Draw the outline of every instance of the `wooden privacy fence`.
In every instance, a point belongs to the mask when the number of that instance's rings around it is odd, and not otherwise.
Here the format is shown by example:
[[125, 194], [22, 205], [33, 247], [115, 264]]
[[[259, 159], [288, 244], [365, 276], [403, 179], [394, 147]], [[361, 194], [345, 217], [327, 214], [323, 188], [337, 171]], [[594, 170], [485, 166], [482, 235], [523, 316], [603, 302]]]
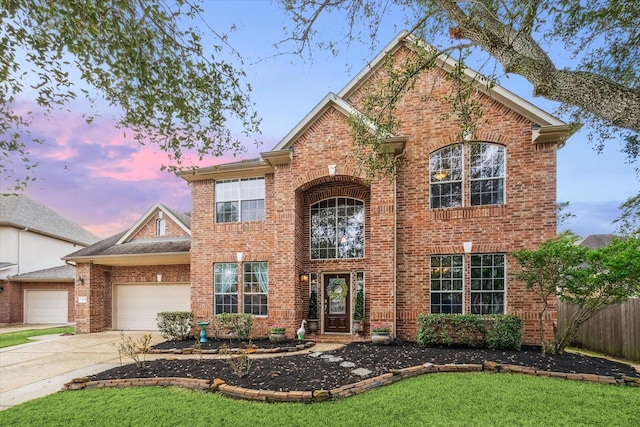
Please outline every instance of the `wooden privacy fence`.
[[[640, 298], [630, 298], [624, 303], [611, 306], [599, 312], [581, 326], [577, 332], [576, 342], [586, 349], [635, 361], [640, 361]], [[574, 305], [558, 301], [558, 328], [563, 331], [570, 316], [577, 310]]]

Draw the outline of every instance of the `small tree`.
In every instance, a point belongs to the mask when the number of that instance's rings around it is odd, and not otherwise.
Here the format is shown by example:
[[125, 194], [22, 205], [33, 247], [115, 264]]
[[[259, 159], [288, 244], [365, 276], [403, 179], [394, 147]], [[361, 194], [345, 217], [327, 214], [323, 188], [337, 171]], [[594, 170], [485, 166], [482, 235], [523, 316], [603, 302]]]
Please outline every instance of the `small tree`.
[[309, 319], [314, 320], [318, 319], [318, 305], [317, 292], [316, 290], [312, 290], [310, 294], [309, 301], [309, 312], [308, 316]]
[[[555, 240], [546, 241], [536, 250], [522, 249], [512, 254], [523, 269], [514, 274], [514, 278], [525, 283], [526, 287], [541, 298], [543, 305], [537, 316], [543, 352], [562, 353], [575, 337], [578, 329], [583, 323], [599, 311], [612, 304], [619, 303], [638, 292], [638, 280], [640, 280], [640, 241], [636, 239], [615, 239], [608, 245], [602, 248], [590, 250], [576, 244], [578, 237], [570, 233], [564, 233]], [[555, 330], [552, 343], [548, 343], [545, 338], [544, 315], [548, 308], [549, 302], [556, 295], [561, 301], [576, 304], [577, 310], [571, 318], [565, 330]]]
[[357, 291], [356, 295], [355, 306], [353, 314], [353, 320], [358, 321], [362, 321], [364, 316], [364, 291], [362, 288]]

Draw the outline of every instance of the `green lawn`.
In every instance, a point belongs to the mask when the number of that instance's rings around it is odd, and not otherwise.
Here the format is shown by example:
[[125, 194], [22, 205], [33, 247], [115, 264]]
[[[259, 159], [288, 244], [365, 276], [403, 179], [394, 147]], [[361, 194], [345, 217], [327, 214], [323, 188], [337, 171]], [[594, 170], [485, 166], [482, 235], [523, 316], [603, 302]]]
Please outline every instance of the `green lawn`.
[[452, 426], [542, 426], [626, 426], [637, 425], [640, 390], [636, 388], [509, 374], [471, 373], [458, 374], [449, 373], [426, 375], [410, 379], [357, 396], [336, 401], [311, 404], [272, 404], [232, 400], [215, 394], [176, 388], [151, 387], [147, 388], [102, 389], [62, 392], [0, 412], [0, 425], [61, 426], [280, 426]]
[[42, 329], [36, 329], [0, 334], [0, 348], [8, 347], [31, 342], [30, 337], [54, 334], [71, 333], [75, 333], [75, 327], [71, 326], [69, 327], [62, 327]]

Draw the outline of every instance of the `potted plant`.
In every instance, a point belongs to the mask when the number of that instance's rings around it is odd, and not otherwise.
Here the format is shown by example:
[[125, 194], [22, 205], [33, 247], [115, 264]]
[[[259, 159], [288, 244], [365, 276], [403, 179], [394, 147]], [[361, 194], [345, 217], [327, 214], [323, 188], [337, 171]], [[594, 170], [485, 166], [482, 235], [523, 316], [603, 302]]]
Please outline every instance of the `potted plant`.
[[308, 314], [307, 325], [309, 329], [311, 335], [315, 335], [318, 330], [318, 304], [317, 291], [313, 289], [310, 294], [309, 301], [309, 310]]
[[362, 327], [362, 323], [364, 315], [364, 291], [362, 288], [357, 290], [355, 305], [353, 313], [353, 331], [356, 335], [360, 335], [363, 329]]
[[373, 344], [378, 345], [387, 345], [391, 343], [390, 327], [386, 325], [380, 324], [374, 324], [371, 329], [372, 333], [371, 340]]
[[286, 336], [285, 334], [286, 328], [284, 325], [278, 324], [273, 324], [275, 325], [271, 325], [270, 330], [269, 340], [272, 342], [281, 342], [286, 340]]

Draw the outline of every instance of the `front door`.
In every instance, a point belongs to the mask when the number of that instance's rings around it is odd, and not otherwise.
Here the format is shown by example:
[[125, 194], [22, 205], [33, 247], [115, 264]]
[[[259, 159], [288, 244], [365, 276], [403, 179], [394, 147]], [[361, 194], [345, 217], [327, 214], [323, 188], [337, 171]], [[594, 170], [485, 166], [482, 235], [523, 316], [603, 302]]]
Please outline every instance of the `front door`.
[[350, 312], [349, 296], [350, 286], [349, 274], [324, 274], [324, 308], [325, 312], [324, 327], [324, 332], [345, 333], [350, 333], [350, 324], [349, 320]]

